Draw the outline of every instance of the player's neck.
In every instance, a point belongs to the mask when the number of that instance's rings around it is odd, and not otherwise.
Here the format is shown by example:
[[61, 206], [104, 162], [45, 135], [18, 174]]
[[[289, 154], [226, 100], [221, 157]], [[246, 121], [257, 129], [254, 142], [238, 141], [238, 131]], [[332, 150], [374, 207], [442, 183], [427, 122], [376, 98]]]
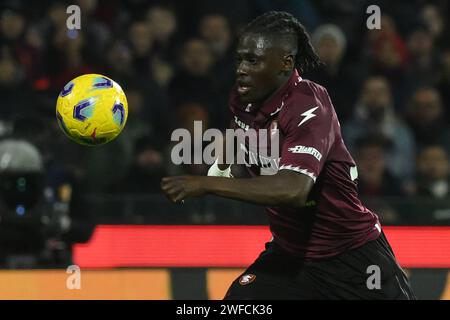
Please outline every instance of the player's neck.
[[278, 92], [278, 91], [282, 89], [290, 79], [294, 71], [293, 69], [289, 74], [281, 76], [278, 82], [278, 84], [277, 89], [272, 92], [267, 98], [263, 100], [262, 105], [263, 105], [270, 101]]

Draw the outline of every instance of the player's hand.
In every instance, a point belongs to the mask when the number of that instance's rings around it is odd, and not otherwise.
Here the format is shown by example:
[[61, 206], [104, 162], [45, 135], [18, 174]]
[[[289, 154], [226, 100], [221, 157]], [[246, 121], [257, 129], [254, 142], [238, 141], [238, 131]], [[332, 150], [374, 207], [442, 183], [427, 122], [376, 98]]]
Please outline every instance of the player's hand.
[[181, 203], [185, 199], [191, 197], [197, 197], [206, 194], [205, 183], [204, 179], [207, 177], [199, 176], [176, 176], [174, 177], [164, 177], [161, 182], [161, 187], [166, 195], [172, 202], [177, 203]]

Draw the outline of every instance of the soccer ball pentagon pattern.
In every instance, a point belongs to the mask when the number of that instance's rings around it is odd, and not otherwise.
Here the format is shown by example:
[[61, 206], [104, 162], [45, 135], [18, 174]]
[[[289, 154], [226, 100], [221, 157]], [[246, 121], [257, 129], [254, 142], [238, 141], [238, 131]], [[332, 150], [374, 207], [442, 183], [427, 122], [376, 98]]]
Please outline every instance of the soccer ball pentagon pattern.
[[124, 127], [128, 116], [128, 106], [126, 97], [121, 87], [111, 79], [105, 76], [97, 74], [87, 74], [78, 77], [66, 84], [58, 96], [56, 110], [56, 117], [59, 125], [63, 132], [72, 140], [83, 145], [92, 146], [104, 144], [112, 140], [118, 136]]

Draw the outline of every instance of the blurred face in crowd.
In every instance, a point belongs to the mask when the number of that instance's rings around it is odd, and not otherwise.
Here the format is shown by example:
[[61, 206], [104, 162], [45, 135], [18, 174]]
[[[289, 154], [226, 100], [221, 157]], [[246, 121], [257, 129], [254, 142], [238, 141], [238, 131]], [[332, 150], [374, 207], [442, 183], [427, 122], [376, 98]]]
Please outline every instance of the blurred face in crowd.
[[139, 90], [133, 88], [133, 89], [130, 88], [127, 92], [127, 97], [129, 108], [130, 114], [138, 115], [141, 114], [144, 108], [144, 98], [142, 94]]
[[413, 96], [412, 109], [412, 114], [413, 120], [419, 124], [424, 125], [422, 126], [431, 125], [440, 120], [443, 115], [443, 109], [441, 99], [438, 91], [432, 88], [422, 88], [417, 91]]
[[381, 42], [378, 53], [376, 54], [376, 58], [377, 62], [383, 66], [391, 68], [397, 67], [401, 65], [403, 61], [401, 55], [396, 46], [393, 38], [389, 38]]
[[240, 96], [241, 101], [245, 103], [254, 102], [261, 102], [267, 100], [287, 79], [294, 67], [294, 50], [290, 44], [294, 42], [292, 38], [288, 39], [280, 39], [270, 36], [266, 36], [259, 34], [250, 33], [244, 35], [240, 38], [236, 52], [237, 59], [236, 78], [237, 91]]
[[202, 127], [205, 131], [209, 126], [209, 117], [208, 113], [205, 108], [201, 104], [195, 103], [187, 103], [179, 107], [178, 115], [178, 119], [180, 126], [188, 130], [192, 135], [194, 132], [194, 121], [202, 121]]
[[65, 6], [61, 3], [57, 2], [50, 7], [47, 13], [51, 22], [56, 26], [62, 28], [66, 25], [67, 15], [66, 10], [66, 6]]
[[163, 156], [161, 152], [149, 146], [139, 152], [136, 157], [136, 163], [139, 168], [144, 172], [148, 174], [161, 173], [162, 175], [161, 169], [163, 166]]
[[1, 21], [0, 27], [1, 31], [5, 38], [12, 40], [17, 39], [23, 34], [25, 27], [25, 20], [23, 16], [17, 13], [10, 11], [6, 11], [1, 14], [0, 23]]
[[368, 184], [372, 184], [381, 182], [385, 168], [384, 149], [381, 145], [372, 144], [374, 145], [367, 145], [361, 146], [358, 152], [358, 159], [357, 164], [358, 166], [359, 178], [363, 181]]
[[366, 106], [369, 110], [369, 112], [375, 115], [382, 112], [391, 105], [391, 94], [388, 82], [384, 78], [380, 77], [372, 77], [365, 81], [361, 95], [361, 103]]
[[336, 39], [330, 35], [324, 35], [319, 39], [315, 45], [318, 54], [320, 58], [325, 64], [329, 66], [333, 66], [339, 64], [344, 53], [344, 49], [342, 45], [340, 45]]
[[212, 54], [206, 42], [200, 39], [191, 39], [185, 43], [182, 51], [181, 62], [185, 70], [194, 75], [204, 75], [208, 74], [213, 62]]
[[202, 20], [200, 24], [200, 33], [203, 38], [208, 42], [212, 50], [215, 55], [220, 57], [226, 53], [231, 42], [231, 32], [229, 24], [227, 20], [224, 16], [218, 15], [206, 15]]
[[408, 47], [411, 53], [415, 56], [425, 56], [431, 54], [433, 50], [433, 38], [431, 34], [427, 31], [422, 29], [418, 29], [413, 32], [410, 36], [408, 40]]
[[442, 147], [436, 146], [431, 146], [424, 149], [420, 154], [418, 158], [417, 167], [419, 174], [430, 179], [435, 180], [445, 179], [449, 177], [450, 173], [450, 166], [448, 156], [446, 152]]
[[368, 37], [369, 42], [373, 43], [373, 42], [378, 40], [382, 35], [394, 35], [397, 33], [396, 28], [395, 22], [390, 16], [386, 14], [382, 14], [381, 17], [380, 29], [375, 29], [370, 31], [366, 33], [367, 39]]
[[7, 86], [12, 85], [16, 83], [18, 79], [18, 66], [12, 59], [4, 58], [0, 60], [0, 84], [3, 86]]
[[80, 8], [81, 12], [86, 15], [90, 15], [91, 14], [96, 10], [98, 2], [97, 0], [79, 0], [77, 1]]
[[448, 50], [444, 51], [441, 57], [441, 59], [443, 70], [447, 76], [447, 78], [450, 78], [450, 49], [446, 49]]
[[440, 11], [438, 7], [434, 5], [430, 4], [425, 6], [424, 6], [423, 10], [422, 8], [421, 16], [423, 20], [426, 24], [428, 28], [434, 36], [437, 36], [441, 34], [444, 28], [444, 20]]
[[381, 16], [381, 28], [382, 32], [384, 32], [392, 34], [397, 32], [396, 27], [395, 21], [391, 16], [382, 14], [384, 15]]
[[128, 47], [119, 41], [116, 41], [110, 48], [108, 51], [108, 58], [109, 66], [110, 66], [116, 70], [123, 70], [127, 71], [130, 66], [132, 58], [131, 53]]
[[177, 21], [174, 12], [166, 8], [159, 6], [150, 8], [147, 14], [147, 21], [149, 25], [153, 32], [155, 39], [159, 41], [164, 42], [168, 41], [173, 34], [176, 30], [177, 26]]
[[141, 22], [137, 22], [132, 24], [129, 31], [129, 39], [137, 55], [140, 56], [146, 55], [151, 49], [153, 44], [153, 36], [152, 31], [149, 26], [145, 23]]

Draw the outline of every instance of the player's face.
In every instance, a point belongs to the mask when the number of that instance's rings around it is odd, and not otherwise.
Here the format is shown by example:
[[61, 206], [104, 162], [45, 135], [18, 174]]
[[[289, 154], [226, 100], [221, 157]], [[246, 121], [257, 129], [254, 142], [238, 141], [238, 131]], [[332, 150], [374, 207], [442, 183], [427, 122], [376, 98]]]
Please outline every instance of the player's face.
[[283, 84], [286, 77], [286, 70], [293, 67], [286, 65], [286, 61], [283, 50], [274, 44], [273, 41], [261, 35], [253, 34], [244, 34], [239, 41], [237, 51], [236, 82], [238, 94], [240, 95], [242, 102], [246, 103], [255, 102], [263, 102], [269, 97]]

